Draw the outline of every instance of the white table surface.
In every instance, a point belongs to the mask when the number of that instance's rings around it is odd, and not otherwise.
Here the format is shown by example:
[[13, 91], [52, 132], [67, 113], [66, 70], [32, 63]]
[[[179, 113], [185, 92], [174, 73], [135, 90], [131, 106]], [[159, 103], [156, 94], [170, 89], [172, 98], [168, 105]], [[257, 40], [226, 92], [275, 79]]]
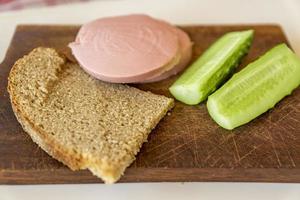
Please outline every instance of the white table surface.
[[[79, 4], [65, 5], [56, 7], [35, 9], [12, 12], [0, 13], [0, 60], [3, 59], [13, 33], [15, 26], [22, 23], [31, 24], [80, 24], [99, 17], [112, 15], [134, 13], [145, 13], [178, 24], [212, 24], [257, 23], [276, 23], [282, 26], [292, 46], [298, 55], [300, 55], [300, 0], [294, 0], [194, 0], [102, 0], [83, 4]], [[125, 184], [105, 185], [101, 184], [53, 185], [2, 186], [0, 186], [0, 200], [11, 200], [20, 199], [25, 200], [70, 199], [74, 200], [85, 199], [128, 199], [133, 200], [137, 199], [141, 200], [146, 199], [207, 199], [211, 200], [218, 199], [224, 199], [265, 200], [269, 199], [276, 200], [300, 200], [300, 184], [249, 183], [136, 183], [134, 184]]]

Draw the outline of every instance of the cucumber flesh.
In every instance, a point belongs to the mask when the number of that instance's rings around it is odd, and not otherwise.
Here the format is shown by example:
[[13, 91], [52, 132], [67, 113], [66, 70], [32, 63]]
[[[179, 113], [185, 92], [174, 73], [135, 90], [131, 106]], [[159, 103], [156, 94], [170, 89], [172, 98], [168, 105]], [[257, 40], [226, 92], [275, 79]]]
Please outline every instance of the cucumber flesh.
[[208, 98], [207, 105], [210, 116], [223, 128], [231, 130], [252, 120], [271, 108], [285, 96], [291, 94], [292, 91], [300, 85], [300, 60], [285, 44], [281, 44], [273, 48], [258, 59], [250, 64], [235, 75], [219, 89]]
[[239, 63], [242, 57], [247, 54], [248, 51], [253, 38], [253, 30], [246, 30], [248, 31], [232, 32], [228, 33], [224, 35], [219, 39], [210, 47], [181, 75], [169, 89], [172, 95], [178, 100], [182, 102], [190, 105], [194, 105], [199, 103], [207, 99], [208, 95], [215, 91], [232, 73], [236, 67]]

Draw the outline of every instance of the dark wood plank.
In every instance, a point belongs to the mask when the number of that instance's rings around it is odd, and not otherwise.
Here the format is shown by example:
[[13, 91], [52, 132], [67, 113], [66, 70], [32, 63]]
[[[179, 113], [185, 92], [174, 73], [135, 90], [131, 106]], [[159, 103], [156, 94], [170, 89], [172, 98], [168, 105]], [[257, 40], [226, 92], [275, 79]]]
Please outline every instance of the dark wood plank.
[[[164, 118], [150, 135], [148, 143], [144, 144], [136, 160], [128, 169], [120, 182], [186, 181], [250, 181], [273, 182], [300, 182], [300, 88], [284, 99], [271, 110], [248, 124], [231, 131], [224, 130], [211, 120], [207, 112], [205, 103], [195, 106], [187, 106], [177, 102], [172, 114]], [[63, 165], [49, 156], [38, 147], [22, 129], [13, 115], [6, 90], [8, 73], [14, 62], [32, 49], [39, 46], [48, 46], [63, 50], [69, 42], [73, 40], [78, 30], [78, 26], [18, 26], [4, 61], [0, 67], [0, 183], [5, 184], [75, 183], [85, 183], [102, 182], [87, 171], [73, 172]], [[248, 25], [246, 26], [194, 26], [182, 27], [190, 36], [194, 42], [194, 52], [193, 59], [200, 55], [214, 40], [226, 32], [251, 28], [255, 29], [255, 39], [248, 55], [243, 61], [239, 70], [269, 49], [279, 43], [287, 41], [280, 27], [272, 25]], [[173, 77], [167, 80], [156, 83], [133, 86], [156, 93], [170, 96], [167, 89], [177, 77]]]

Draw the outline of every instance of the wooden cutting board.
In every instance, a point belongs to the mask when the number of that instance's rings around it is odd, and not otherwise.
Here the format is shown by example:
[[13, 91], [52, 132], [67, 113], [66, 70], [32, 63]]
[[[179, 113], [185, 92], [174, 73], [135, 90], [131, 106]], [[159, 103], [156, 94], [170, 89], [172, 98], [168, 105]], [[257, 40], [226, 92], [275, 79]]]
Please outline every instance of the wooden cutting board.
[[[300, 88], [284, 99], [271, 110], [248, 124], [231, 131], [224, 130], [220, 127], [209, 117], [205, 103], [195, 106], [187, 106], [177, 102], [172, 112], [163, 119], [149, 137], [149, 142], [144, 144], [136, 160], [126, 171], [125, 175], [121, 178], [121, 182], [186, 181], [249, 181], [272, 182], [300, 182]], [[19, 26], [16, 31], [6, 55], [5, 59], [0, 68], [0, 183], [5, 184], [71, 183], [88, 183], [101, 182], [101, 180], [95, 177], [87, 170], [74, 172], [49, 156], [35, 144], [19, 125], [12, 111], [6, 89], [7, 85], [7, 77], [12, 65], [16, 60], [36, 47], [41, 46], [46, 46], [64, 49], [69, 42], [73, 40], [78, 30], [78, 26]], [[280, 27], [271, 25], [262, 25], [258, 26], [196, 26], [182, 27], [190, 36], [194, 43], [194, 52], [193, 59], [200, 55], [213, 41], [226, 32], [251, 28], [255, 29], [255, 39], [248, 55], [243, 61], [239, 70], [248, 63], [254, 60], [276, 44], [287, 41]], [[173, 77], [167, 80], [153, 84], [133, 85], [144, 90], [149, 90], [155, 93], [169, 96], [168, 87], [177, 77]]]

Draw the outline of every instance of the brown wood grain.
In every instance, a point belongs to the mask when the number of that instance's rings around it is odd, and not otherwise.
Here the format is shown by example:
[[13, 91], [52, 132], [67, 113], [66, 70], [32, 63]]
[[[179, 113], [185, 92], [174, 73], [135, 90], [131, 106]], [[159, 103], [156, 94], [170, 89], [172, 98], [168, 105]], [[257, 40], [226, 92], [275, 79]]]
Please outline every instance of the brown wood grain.
[[[300, 90], [299, 88], [279, 103], [271, 110], [251, 122], [232, 131], [225, 130], [220, 127], [209, 117], [205, 103], [195, 106], [187, 106], [177, 102], [171, 114], [165, 117], [150, 135], [149, 142], [144, 144], [136, 160], [128, 169], [119, 182], [187, 181], [249, 181], [272, 182], [300, 182]], [[13, 114], [6, 89], [7, 83], [7, 77], [11, 67], [15, 61], [34, 48], [40, 46], [54, 47], [64, 52], [67, 43], [73, 40], [78, 30], [78, 26], [28, 26], [18, 26], [4, 61], [0, 67], [0, 183], [5, 184], [75, 183], [85, 183], [102, 182], [87, 171], [80, 171], [74, 172], [49, 156], [37, 146], [23, 130], [16, 120]], [[255, 29], [255, 38], [249, 53], [240, 66], [238, 70], [261, 55], [276, 44], [287, 41], [280, 27], [272, 25], [248, 25], [246, 26], [194, 26], [182, 27], [190, 36], [194, 43], [194, 52], [193, 59], [200, 55], [214, 40], [226, 32], [251, 28]], [[173, 77], [167, 80], [156, 83], [139, 85], [133, 85], [142, 89], [169, 96], [168, 88], [177, 77]]]

